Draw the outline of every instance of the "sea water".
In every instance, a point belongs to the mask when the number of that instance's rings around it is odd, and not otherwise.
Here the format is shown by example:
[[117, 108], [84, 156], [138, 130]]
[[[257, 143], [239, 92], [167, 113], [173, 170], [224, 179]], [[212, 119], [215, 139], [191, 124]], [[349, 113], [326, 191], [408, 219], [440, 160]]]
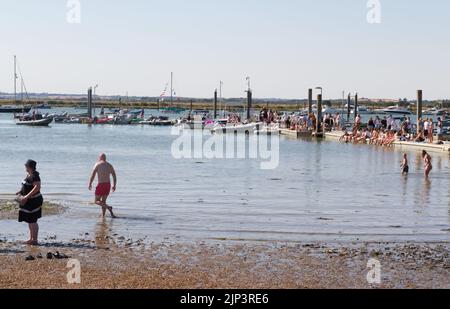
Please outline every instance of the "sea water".
[[[418, 152], [409, 152], [411, 173], [406, 177], [400, 173], [401, 151], [362, 145], [348, 145], [335, 142], [280, 138], [279, 166], [272, 170], [262, 170], [258, 159], [175, 159], [171, 151], [173, 143], [177, 137], [171, 134], [171, 128], [144, 126], [93, 126], [73, 124], [53, 124], [48, 128], [23, 127], [15, 125], [11, 115], [0, 115], [0, 199], [10, 198], [19, 188], [25, 173], [23, 164], [29, 158], [36, 160], [42, 179], [42, 191], [46, 200], [63, 203], [68, 209], [63, 215], [46, 217], [40, 221], [42, 237], [55, 237], [62, 241], [69, 241], [86, 234], [102, 233], [106, 226], [109, 232], [135, 239], [181, 241], [211, 240], [304, 242], [313, 241], [340, 242], [371, 241], [448, 241], [450, 233], [449, 155], [433, 154], [434, 168], [429, 181], [424, 179], [422, 161]], [[111, 195], [110, 201], [120, 218], [104, 222], [98, 218], [101, 210], [92, 204], [93, 193], [88, 190], [88, 181], [92, 168], [100, 152], [105, 152], [116, 169], [118, 177], [117, 192]], [[12, 220], [0, 221], [0, 236], [12, 240], [27, 238], [27, 226]]]

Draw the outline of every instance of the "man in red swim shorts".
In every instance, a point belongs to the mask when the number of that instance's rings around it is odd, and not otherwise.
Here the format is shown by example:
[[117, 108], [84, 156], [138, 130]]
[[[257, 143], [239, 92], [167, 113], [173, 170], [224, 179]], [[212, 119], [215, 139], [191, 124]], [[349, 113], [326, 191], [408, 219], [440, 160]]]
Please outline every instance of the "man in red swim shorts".
[[[113, 208], [107, 205], [107, 200], [111, 192], [116, 192], [117, 178], [116, 173], [113, 166], [106, 160], [106, 154], [101, 154], [92, 172], [89, 183], [89, 190], [92, 190], [92, 186], [96, 176], [98, 176], [98, 184], [95, 191], [95, 204], [99, 205], [102, 209], [102, 216], [105, 217], [106, 215], [106, 211], [108, 210], [113, 218], [117, 218], [116, 217], [113, 212]], [[111, 188], [111, 175], [113, 179], [113, 185]]]

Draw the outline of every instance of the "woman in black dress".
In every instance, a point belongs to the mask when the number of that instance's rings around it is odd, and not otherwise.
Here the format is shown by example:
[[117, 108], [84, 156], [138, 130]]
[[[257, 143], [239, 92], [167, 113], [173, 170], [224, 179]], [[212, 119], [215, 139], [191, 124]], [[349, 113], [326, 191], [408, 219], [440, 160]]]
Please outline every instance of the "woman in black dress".
[[17, 199], [20, 205], [19, 218], [19, 222], [25, 222], [29, 224], [30, 235], [30, 239], [25, 244], [32, 245], [38, 245], [38, 237], [39, 227], [37, 222], [42, 216], [42, 212], [43, 198], [40, 192], [41, 188], [41, 181], [39, 173], [36, 170], [37, 163], [32, 160], [28, 160], [25, 165], [26, 170], [28, 174], [24, 181], [23, 180], [21, 190], [17, 193], [18, 199]]

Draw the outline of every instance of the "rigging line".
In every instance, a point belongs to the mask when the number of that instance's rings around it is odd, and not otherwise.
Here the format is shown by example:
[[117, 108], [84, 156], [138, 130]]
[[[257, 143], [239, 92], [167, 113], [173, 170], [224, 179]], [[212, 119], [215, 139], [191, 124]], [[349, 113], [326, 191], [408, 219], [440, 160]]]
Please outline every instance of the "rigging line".
[[17, 61], [16, 61], [19, 74], [21, 78], [21, 82], [25, 91], [25, 95], [28, 101], [30, 99], [28, 93], [25, 82], [23, 76], [20, 66], [20, 63]]

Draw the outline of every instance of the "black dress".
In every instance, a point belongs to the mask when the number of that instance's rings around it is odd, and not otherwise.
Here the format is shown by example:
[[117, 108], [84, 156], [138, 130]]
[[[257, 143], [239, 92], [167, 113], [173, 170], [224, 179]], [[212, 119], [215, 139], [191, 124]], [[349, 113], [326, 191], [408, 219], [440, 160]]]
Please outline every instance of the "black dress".
[[[43, 198], [40, 192], [37, 192], [33, 197], [29, 198], [26, 204], [20, 206], [19, 217], [19, 222], [33, 223], [37, 223], [38, 219], [42, 218], [42, 212]], [[21, 195], [24, 196], [28, 195], [34, 188], [33, 183], [41, 181], [39, 173], [35, 171], [25, 179], [22, 183]]]

